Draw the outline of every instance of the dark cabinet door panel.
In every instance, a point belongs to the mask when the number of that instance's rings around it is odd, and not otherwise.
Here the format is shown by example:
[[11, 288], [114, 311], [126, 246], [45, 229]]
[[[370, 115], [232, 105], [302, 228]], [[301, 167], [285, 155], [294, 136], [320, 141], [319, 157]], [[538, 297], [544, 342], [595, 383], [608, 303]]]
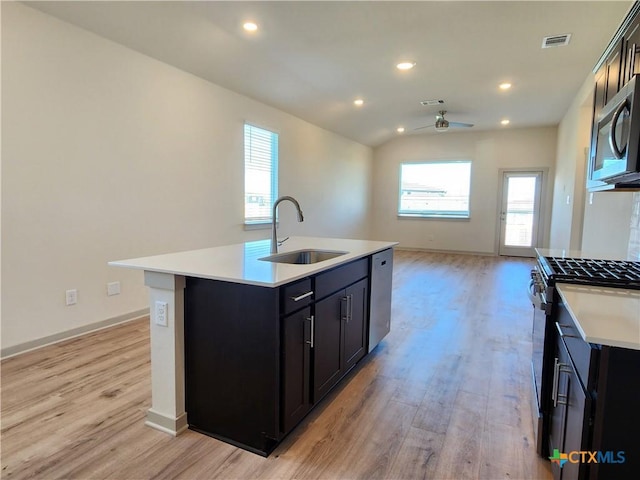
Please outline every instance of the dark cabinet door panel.
[[344, 292], [340, 291], [315, 304], [314, 360], [313, 377], [314, 390], [313, 395], [313, 402], [317, 402], [321, 398], [338, 382], [342, 375], [342, 347], [341, 336], [342, 332], [341, 323], [341, 315]]
[[283, 342], [282, 349], [283, 353], [282, 364], [282, 427], [283, 433], [287, 433], [307, 414], [311, 407], [310, 396], [310, 373], [311, 311], [309, 307], [301, 311], [283, 318]]
[[366, 338], [366, 323], [367, 315], [368, 283], [367, 278], [357, 283], [346, 289], [345, 294], [348, 311], [345, 319], [344, 328], [344, 357], [345, 363], [344, 368], [345, 372], [351, 369], [365, 354], [367, 345]]

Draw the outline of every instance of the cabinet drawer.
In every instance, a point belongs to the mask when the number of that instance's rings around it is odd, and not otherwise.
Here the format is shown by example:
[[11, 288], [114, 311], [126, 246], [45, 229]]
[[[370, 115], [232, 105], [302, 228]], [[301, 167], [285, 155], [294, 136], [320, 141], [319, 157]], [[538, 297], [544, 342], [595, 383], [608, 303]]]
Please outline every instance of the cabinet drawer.
[[299, 281], [281, 287], [281, 313], [286, 315], [310, 304], [313, 300], [313, 296], [312, 283], [310, 278], [306, 278]]
[[562, 302], [558, 309], [558, 319], [556, 327], [566, 346], [569, 354], [575, 366], [576, 373], [586, 390], [591, 391], [596, 388], [597, 373], [597, 368], [600, 351], [598, 347], [587, 342], [582, 338], [575, 322]]
[[315, 278], [315, 297], [317, 300], [325, 297], [358, 281], [368, 275], [369, 265], [369, 258], [366, 257], [335, 268], [329, 271], [318, 274]]

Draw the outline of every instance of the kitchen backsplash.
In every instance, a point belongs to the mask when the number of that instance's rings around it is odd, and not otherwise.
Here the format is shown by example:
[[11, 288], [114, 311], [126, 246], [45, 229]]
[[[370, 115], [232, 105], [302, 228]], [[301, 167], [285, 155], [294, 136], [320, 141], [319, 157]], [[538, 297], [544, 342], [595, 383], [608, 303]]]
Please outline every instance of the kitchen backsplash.
[[630, 228], [630, 236], [628, 254], [628, 258], [631, 260], [640, 261], [640, 192], [635, 192], [633, 196], [632, 210]]

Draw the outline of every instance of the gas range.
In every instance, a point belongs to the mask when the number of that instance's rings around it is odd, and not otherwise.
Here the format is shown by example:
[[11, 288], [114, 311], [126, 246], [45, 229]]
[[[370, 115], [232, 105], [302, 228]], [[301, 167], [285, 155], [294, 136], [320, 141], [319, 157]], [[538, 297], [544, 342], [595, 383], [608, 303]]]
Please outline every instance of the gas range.
[[577, 284], [616, 288], [640, 289], [640, 262], [635, 261], [560, 257], [546, 256], [538, 256], [538, 263], [544, 281], [547, 286], [553, 286], [557, 282], [564, 282]]

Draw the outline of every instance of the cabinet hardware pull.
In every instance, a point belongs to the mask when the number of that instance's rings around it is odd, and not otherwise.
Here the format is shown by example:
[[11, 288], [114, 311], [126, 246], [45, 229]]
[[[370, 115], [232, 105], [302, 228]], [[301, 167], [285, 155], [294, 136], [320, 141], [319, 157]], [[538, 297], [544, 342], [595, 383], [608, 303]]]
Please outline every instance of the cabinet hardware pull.
[[557, 357], [554, 360], [553, 380], [552, 387], [552, 397], [554, 408], [557, 406], [557, 400], [558, 378], [558, 369], [559, 361]]
[[341, 318], [348, 323], [349, 319], [349, 297], [350, 296], [346, 295], [341, 298], [342, 303], [341, 308]]
[[310, 291], [296, 297], [291, 297], [289, 298], [295, 302], [297, 302], [305, 298], [310, 297], [314, 292], [312, 291]]
[[353, 307], [353, 294], [349, 294], [347, 298], [347, 323], [352, 319]]
[[565, 394], [559, 394], [557, 395], [558, 397], [557, 404], [560, 405], [568, 405], [568, 396]]
[[306, 320], [310, 321], [311, 325], [310, 328], [311, 332], [310, 339], [305, 342], [310, 345], [310, 348], [314, 348], [314, 317], [313, 315], [309, 316]]

